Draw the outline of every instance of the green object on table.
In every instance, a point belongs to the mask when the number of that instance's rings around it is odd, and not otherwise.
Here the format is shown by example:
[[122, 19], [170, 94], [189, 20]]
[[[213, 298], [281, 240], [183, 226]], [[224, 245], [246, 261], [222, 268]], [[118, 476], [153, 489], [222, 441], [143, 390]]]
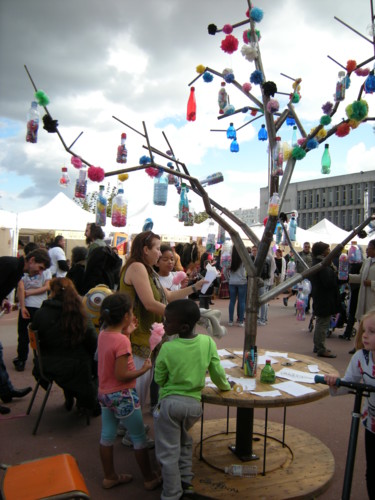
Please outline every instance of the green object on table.
[[265, 383], [270, 384], [274, 383], [276, 378], [274, 369], [272, 368], [270, 360], [266, 360], [266, 364], [264, 367], [261, 372], [260, 379], [261, 383]]

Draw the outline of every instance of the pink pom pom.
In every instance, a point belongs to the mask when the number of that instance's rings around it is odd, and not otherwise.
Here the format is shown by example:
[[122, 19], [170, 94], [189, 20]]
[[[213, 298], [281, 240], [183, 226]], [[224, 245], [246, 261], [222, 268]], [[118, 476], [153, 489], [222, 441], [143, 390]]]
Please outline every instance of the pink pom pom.
[[267, 104], [267, 111], [270, 113], [274, 113], [278, 111], [279, 109], [279, 102], [275, 99], [270, 99], [268, 103]]
[[151, 333], [149, 341], [150, 346], [150, 350], [153, 351], [156, 346], [160, 343], [165, 332], [164, 327], [162, 323], [156, 323], [156, 322], [152, 324], [151, 329]]
[[232, 35], [227, 35], [223, 41], [221, 43], [221, 47], [223, 51], [229, 54], [231, 54], [237, 50], [239, 42], [237, 38]]
[[242, 89], [247, 93], [250, 92], [250, 91], [252, 87], [251, 83], [246, 82], [242, 85]]
[[228, 34], [232, 33], [233, 29], [232, 25], [228, 24], [225, 24], [223, 27], [222, 31], [226, 34]]
[[145, 170], [146, 173], [152, 178], [157, 177], [159, 173], [159, 169], [155, 167], [147, 167]]
[[71, 163], [75, 168], [80, 169], [82, 166], [82, 162], [80, 158], [73, 156], [71, 158]]
[[88, 170], [88, 178], [92, 181], [96, 182], [100, 182], [104, 179], [105, 175], [105, 174], [104, 170], [100, 167], [90, 166]]
[[300, 137], [302, 138], [297, 139], [297, 142], [299, 146], [305, 145], [304, 144], [306, 140], [304, 137]]
[[358, 76], [368, 76], [369, 72], [370, 72], [369, 68], [358, 68], [355, 70], [355, 74]]
[[178, 271], [174, 276], [172, 282], [175, 285], [179, 285], [186, 277], [186, 273], [183, 271]]

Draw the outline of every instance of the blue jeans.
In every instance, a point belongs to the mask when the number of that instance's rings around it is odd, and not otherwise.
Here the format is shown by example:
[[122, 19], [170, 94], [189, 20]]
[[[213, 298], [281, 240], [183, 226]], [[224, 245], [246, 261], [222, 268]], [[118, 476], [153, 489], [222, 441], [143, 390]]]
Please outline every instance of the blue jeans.
[[229, 322], [233, 322], [234, 309], [237, 298], [238, 298], [238, 305], [237, 309], [238, 313], [238, 318], [239, 322], [244, 322], [244, 317], [246, 300], [247, 290], [247, 284], [241, 285], [235, 285], [229, 284], [230, 303], [229, 304]]
[[[266, 304], [262, 304], [259, 309], [259, 318], [262, 322], [266, 323], [268, 319], [268, 303], [264, 303]], [[259, 289], [259, 296], [263, 295], [264, 294], [269, 290], [270, 286], [265, 284], [264, 286]]]

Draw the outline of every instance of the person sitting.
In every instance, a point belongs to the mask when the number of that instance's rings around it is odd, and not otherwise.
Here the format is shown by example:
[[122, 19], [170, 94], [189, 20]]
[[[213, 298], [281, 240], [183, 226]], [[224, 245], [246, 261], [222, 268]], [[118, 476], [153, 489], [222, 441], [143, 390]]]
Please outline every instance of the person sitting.
[[[51, 281], [50, 286], [51, 291], [49, 299], [43, 302], [42, 307], [37, 311], [31, 324], [31, 329], [37, 331], [39, 336], [41, 352], [43, 359], [43, 367], [46, 377], [50, 377], [63, 389], [65, 397], [65, 406], [68, 411], [72, 409], [75, 397], [78, 409], [91, 410], [93, 416], [98, 416], [100, 412], [97, 396], [97, 376], [94, 358], [97, 346], [97, 337], [96, 330], [88, 319], [81, 298], [78, 294], [71, 280], [64, 278], [56, 278]], [[38, 380], [40, 376], [37, 363], [34, 362], [33, 376]]]
[[84, 295], [84, 277], [86, 261], [88, 251], [87, 251], [86, 247], [77, 246], [72, 249], [71, 267], [66, 276], [68, 278], [73, 282], [77, 291], [80, 295]]

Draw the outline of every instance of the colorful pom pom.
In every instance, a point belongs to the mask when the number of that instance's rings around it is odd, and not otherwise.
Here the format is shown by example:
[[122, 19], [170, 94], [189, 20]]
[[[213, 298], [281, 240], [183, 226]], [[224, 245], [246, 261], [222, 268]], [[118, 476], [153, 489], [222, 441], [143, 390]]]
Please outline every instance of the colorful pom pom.
[[42, 90], [39, 90], [34, 93], [35, 97], [39, 105], [44, 107], [48, 105], [50, 102], [49, 98], [46, 93]]
[[279, 102], [275, 99], [270, 99], [268, 103], [267, 104], [267, 111], [272, 114], [278, 111], [279, 109]]
[[126, 173], [121, 173], [123, 174], [119, 174], [117, 177], [120, 182], [122, 182], [126, 181], [129, 177], [130, 176]]
[[297, 146], [293, 148], [292, 153], [292, 157], [297, 160], [299, 160], [303, 159], [306, 155], [306, 151], [300, 147]]
[[314, 138], [312, 138], [308, 140], [306, 144], [307, 148], [311, 150], [314, 149], [318, 148], [319, 144], [317, 140]]
[[293, 92], [292, 99], [292, 103], [298, 103], [300, 101], [300, 97], [301, 97], [296, 91], [294, 94]]
[[250, 115], [255, 117], [257, 114], [258, 110], [256, 109], [252, 109]]
[[196, 72], [199, 74], [201, 74], [205, 72], [206, 67], [202, 65], [198, 65], [196, 68]]
[[151, 163], [151, 158], [145, 155], [143, 155], [139, 160], [139, 164], [141, 165], [145, 165]]
[[212, 74], [210, 72], [206, 71], [205, 71], [203, 75], [203, 81], [207, 83], [212, 82], [213, 78], [214, 78]]
[[102, 182], [105, 177], [105, 173], [104, 169], [100, 167], [90, 166], [87, 173], [90, 180], [96, 182]]
[[215, 24], [212, 24], [208, 25], [208, 34], [213, 35], [215, 35], [217, 31], [217, 26]]
[[356, 129], [360, 124], [362, 122], [359, 122], [355, 120], [349, 120], [349, 125], [352, 129]]
[[221, 49], [225, 52], [229, 54], [231, 54], [235, 52], [238, 48], [238, 46], [239, 42], [237, 38], [232, 35], [227, 35], [223, 41], [221, 43]]
[[306, 140], [306, 138], [302, 137], [301, 137], [297, 139], [297, 143], [299, 146], [303, 146], [305, 144]]
[[347, 117], [354, 120], [359, 121], [363, 120], [367, 115], [368, 113], [368, 105], [366, 101], [365, 100], [361, 100], [359, 101], [355, 101], [351, 104], [347, 106], [345, 110], [346, 112]]
[[232, 84], [235, 79], [234, 74], [232, 73], [228, 73], [230, 74], [226, 74], [224, 77], [225, 82], [229, 84], [230, 84], [231, 82]]
[[355, 74], [358, 76], [366, 76], [370, 73], [370, 69], [368, 68], [358, 68], [355, 70]]
[[250, 92], [250, 91], [252, 87], [250, 83], [246, 82], [242, 85], [242, 87], [243, 91], [247, 93]]
[[147, 167], [145, 170], [146, 173], [152, 178], [153, 178], [157, 177], [159, 173], [159, 169], [156, 167]]
[[234, 114], [235, 110], [235, 108], [232, 104], [228, 104], [224, 109], [223, 111], [225, 116], [230, 116], [228, 115]]
[[288, 161], [291, 158], [292, 154], [292, 149], [287, 142], [283, 142], [282, 146], [283, 152], [283, 159], [284, 161]]
[[271, 81], [267, 81], [262, 84], [263, 91], [265, 95], [269, 97], [274, 96], [274, 95], [277, 91], [277, 87], [275, 83]]
[[233, 29], [233, 26], [229, 24], [225, 24], [222, 29], [223, 32], [227, 35], [231, 33], [232, 33]]
[[250, 45], [243, 45], [241, 49], [241, 54], [250, 62], [254, 61], [258, 56], [258, 51], [257, 47], [252, 44]]
[[366, 80], [364, 86], [365, 93], [369, 93], [372, 94], [375, 90], [375, 76], [373, 75], [369, 75]]
[[345, 123], [342, 123], [338, 126], [336, 131], [335, 133], [338, 137], [342, 137], [347, 136], [350, 132], [350, 126], [348, 123], [344, 122]]
[[324, 114], [328, 115], [332, 112], [333, 106], [333, 104], [332, 103], [328, 101], [322, 106], [322, 110]]
[[82, 167], [82, 163], [81, 159], [75, 156], [72, 156], [71, 159], [71, 163], [75, 168], [80, 169]]
[[258, 85], [262, 83], [264, 79], [263, 74], [260, 70], [255, 70], [250, 76], [250, 82], [254, 84]]
[[251, 38], [251, 31], [252, 30], [248, 29], [243, 32], [243, 41], [246, 45], [247, 44], [250, 42]]
[[351, 72], [355, 71], [357, 64], [355, 60], [348, 60], [347, 63], [346, 68], [347, 72], [351, 73]]
[[263, 13], [262, 9], [258, 8], [254, 7], [256, 8], [252, 8], [250, 12], [250, 18], [255, 22], [261, 22], [263, 18]]
[[329, 125], [331, 122], [331, 117], [328, 115], [323, 115], [320, 120], [320, 124], [324, 126]]
[[316, 137], [318, 140], [322, 140], [322, 139], [326, 138], [327, 134], [327, 131], [323, 128], [322, 128], [317, 132]]

